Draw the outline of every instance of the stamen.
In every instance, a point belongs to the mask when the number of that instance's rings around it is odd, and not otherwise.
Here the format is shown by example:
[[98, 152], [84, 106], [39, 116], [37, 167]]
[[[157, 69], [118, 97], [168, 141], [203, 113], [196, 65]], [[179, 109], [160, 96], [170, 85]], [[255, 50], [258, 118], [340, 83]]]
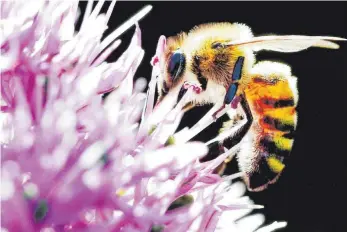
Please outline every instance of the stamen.
[[99, 56], [92, 64], [92, 66], [96, 66], [100, 64], [101, 62], [105, 61], [110, 54], [121, 44], [121, 40], [116, 40], [114, 43], [103, 52], [99, 55]]
[[154, 104], [155, 90], [156, 85], [157, 81], [158, 69], [155, 67], [153, 67], [151, 78], [150, 82], [148, 86], [147, 96], [145, 104], [145, 109], [143, 112], [142, 120], [150, 114], [152, 113]]
[[141, 120], [141, 121], [138, 134], [141, 135], [144, 131], [148, 122], [147, 120], [146, 120], [151, 113], [152, 113], [154, 105], [154, 101], [156, 85], [157, 81], [158, 69], [157, 67], [153, 67], [152, 72], [151, 79], [148, 85], [147, 95], [145, 101], [142, 113]]
[[116, 3], [116, 0], [112, 0], [112, 1], [107, 11], [106, 16], [106, 23], [108, 23], [110, 17], [113, 11], [114, 7]]
[[[226, 151], [222, 154], [220, 155], [209, 163], [205, 170], [207, 172], [214, 169], [219, 166], [222, 162], [228, 158], [232, 159], [236, 154], [237, 149], [236, 146], [229, 149], [230, 150], [225, 149]], [[242, 176], [243, 175], [241, 172], [227, 177], [229, 178], [227, 179], [225, 180], [231, 180]]]
[[100, 12], [103, 5], [105, 1], [106, 0], [99, 0], [97, 4], [90, 16], [91, 21], [92, 20], [97, 17], [97, 14], [98, 16]]
[[226, 181], [231, 181], [238, 178], [242, 178], [244, 174], [241, 172], [236, 173], [222, 178]]
[[185, 104], [189, 101], [192, 94], [192, 90], [191, 88], [186, 91], [182, 98], [176, 105], [164, 118], [163, 122], [169, 122], [173, 123], [179, 114], [182, 114], [183, 117], [182, 107], [183, 108]]
[[[177, 133], [175, 135], [175, 141], [177, 141], [177, 143], [184, 143], [190, 140], [191, 139], [203, 130], [222, 116], [229, 110], [230, 110], [230, 106], [227, 106], [222, 110], [215, 116], [212, 115], [221, 107], [217, 104], [201, 119], [191, 128], [185, 133], [181, 133], [180, 132]], [[176, 137], [176, 136], [180, 133], [179, 136], [181, 138]]]
[[151, 11], [152, 7], [151, 5], [148, 5], [145, 7], [129, 19], [119, 27], [115, 30], [101, 42], [101, 50], [105, 49], [109, 44], [131, 27], [135, 24], [145, 16]]
[[[145, 124], [143, 123], [148, 116], [152, 113], [154, 105], [154, 99], [156, 87], [157, 79], [160, 74], [160, 69], [157, 65], [153, 65], [152, 70], [151, 79], [149, 83], [147, 92], [147, 96], [142, 114], [140, 129], [140, 133], [142, 130]], [[160, 36], [160, 37], [157, 44], [156, 53], [155, 55], [158, 59], [158, 63], [159, 61], [158, 55], [159, 56], [161, 56], [164, 51], [166, 40], [165, 36]]]
[[93, 3], [95, 1], [91, 0], [88, 0], [88, 2], [85, 13], [83, 19], [81, 26], [81, 29], [83, 29], [83, 28], [87, 22], [87, 19], [90, 15], [92, 9]]
[[[221, 206], [224, 208], [228, 208], [233, 210], [242, 209], [251, 209], [249, 210], [258, 209], [262, 209], [265, 207], [261, 205], [255, 205], [245, 204], [241, 204], [235, 203], [237, 204], [230, 204], [225, 207]], [[219, 207], [221, 207], [220, 205]]]
[[[152, 134], [152, 140], [154, 140], [158, 141], [166, 146], [173, 144], [175, 144], [175, 137], [171, 135], [176, 131], [176, 130], [182, 118], [184, 113], [182, 110], [183, 106], [189, 101], [192, 94], [193, 89], [189, 88], [186, 92], [182, 98], [176, 105], [172, 110], [172, 106], [166, 109], [170, 112], [166, 113], [167, 111], [161, 113], [155, 120], [161, 119], [160, 123], [159, 124], [156, 128], [154, 132], [150, 133]], [[162, 111], [162, 107], [167, 105], [167, 103], [163, 104], [163, 101], [159, 107]], [[174, 95], [169, 97], [171, 100], [175, 100]], [[150, 124], [150, 125], [153, 124], [153, 120]], [[163, 100], [167, 100], [167, 97], [166, 99]], [[162, 140], [165, 139], [166, 141]]]
[[249, 207], [247, 208], [252, 209], [262, 209], [265, 207], [262, 205], [249, 205]]
[[269, 225], [263, 227], [257, 230], [257, 232], [269, 232], [274, 231], [278, 229], [283, 228], [287, 226], [287, 222], [279, 222], [275, 221], [275, 222]]
[[247, 121], [243, 121], [245, 122], [240, 122], [237, 126], [233, 126], [233, 127], [229, 129], [224, 131], [218, 135], [214, 138], [206, 142], [205, 145], [209, 145], [213, 143], [218, 141], [222, 141], [226, 139], [228, 137], [230, 137], [236, 134], [245, 123], [247, 123]]
[[156, 106], [152, 113], [148, 115], [148, 117], [146, 120], [149, 125], [155, 125], [162, 121], [168, 114], [172, 114], [170, 113], [176, 104], [178, 93], [179, 89], [172, 89], [174, 90], [170, 91], [160, 103], [161, 104], [156, 105]]

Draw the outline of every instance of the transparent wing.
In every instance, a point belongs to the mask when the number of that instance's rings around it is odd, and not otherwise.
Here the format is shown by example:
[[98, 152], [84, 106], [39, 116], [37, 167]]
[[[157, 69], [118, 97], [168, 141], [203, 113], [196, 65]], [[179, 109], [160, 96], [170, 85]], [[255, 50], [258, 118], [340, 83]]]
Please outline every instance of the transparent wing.
[[322, 36], [311, 36], [291, 35], [286, 36], [263, 36], [255, 37], [249, 40], [237, 41], [228, 42], [225, 46], [248, 46], [252, 48], [252, 50], [256, 51], [265, 50], [281, 52], [285, 53], [296, 52], [304, 50], [310, 47], [317, 47], [331, 49], [339, 49], [339, 44], [330, 41], [347, 41], [347, 39], [338, 37]]

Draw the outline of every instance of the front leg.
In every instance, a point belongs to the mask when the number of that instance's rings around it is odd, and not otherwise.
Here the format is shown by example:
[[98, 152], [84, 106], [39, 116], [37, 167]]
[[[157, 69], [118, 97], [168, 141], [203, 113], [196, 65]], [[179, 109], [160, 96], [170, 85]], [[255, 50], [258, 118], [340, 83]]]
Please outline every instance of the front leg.
[[190, 82], [186, 81], [185, 83], [184, 81], [183, 88], [186, 89], [192, 88], [196, 94], [200, 94], [202, 90], [201, 86], [199, 84], [192, 82]]
[[227, 107], [231, 106], [232, 108], [236, 109], [237, 106], [240, 101], [241, 100], [239, 96], [236, 96], [237, 90], [238, 90], [239, 82], [242, 76], [242, 70], [244, 62], [244, 57], [239, 57], [236, 62], [233, 71], [231, 79], [231, 83], [228, 87], [224, 100], [224, 103], [222, 107], [215, 112], [212, 116], [215, 120], [219, 118], [221, 113], [225, 111]]
[[215, 121], [225, 113], [224, 111], [228, 111], [230, 109], [236, 109], [241, 100], [241, 98], [242, 97], [238, 96], [234, 98], [230, 104], [228, 104], [224, 103], [212, 116], [214, 120]]
[[[240, 104], [239, 108], [242, 112], [238, 113], [232, 118], [224, 123], [220, 131], [218, 136], [211, 140], [206, 143], [206, 145], [211, 145], [215, 143], [219, 143], [222, 147], [226, 146], [229, 149], [240, 142], [240, 141], [245, 135], [249, 129], [253, 121], [253, 118], [248, 104], [244, 96], [240, 96], [239, 99]], [[223, 143], [219, 142], [223, 141]]]
[[[201, 88], [198, 84], [186, 81], [181, 87], [178, 93], [177, 97], [178, 98], [174, 100], [175, 102], [173, 106], [173, 112], [177, 112], [175, 114], [182, 111], [185, 112], [191, 107], [193, 107], [191, 100], [191, 95], [188, 95], [186, 96], [188, 90], [190, 90], [190, 92], [189, 94], [193, 93], [200, 94], [201, 90]], [[160, 104], [162, 104], [163, 98], [164, 97], [160, 98], [159, 98], [157, 102], [156, 107], [159, 107]]]
[[202, 90], [202, 89], [199, 84], [192, 82], [185, 81], [180, 90], [178, 96], [177, 100], [177, 104], [179, 103], [187, 91], [189, 89], [190, 89], [197, 94], [200, 94]]

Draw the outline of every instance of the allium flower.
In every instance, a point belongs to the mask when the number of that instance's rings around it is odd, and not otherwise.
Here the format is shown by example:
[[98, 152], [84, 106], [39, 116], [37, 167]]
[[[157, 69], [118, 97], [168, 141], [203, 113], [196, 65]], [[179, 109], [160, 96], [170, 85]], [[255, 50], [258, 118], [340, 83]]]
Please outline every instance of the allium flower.
[[[178, 104], [174, 104], [174, 97], [167, 97], [166, 102], [153, 109], [154, 94], [157, 68], [153, 66], [153, 75], [146, 95], [143, 91], [147, 84], [142, 78], [133, 83], [134, 74], [141, 62], [144, 54], [141, 43], [141, 32], [137, 22], [151, 10], [150, 6], [146, 7], [101, 41], [115, 3], [113, 0], [106, 14], [99, 14], [104, 1], [100, 1], [92, 10], [93, 1], [89, 1], [80, 30], [76, 33], [74, 26], [78, 16], [78, 1], [15, 0], [1, 2], [1, 113], [2, 120], [1, 169], [1, 208], [2, 231], [162, 231], [230, 231], [254, 231], [265, 222], [262, 215], [249, 216], [234, 224], [235, 220], [251, 212], [252, 208], [260, 208], [244, 196], [245, 186], [241, 183], [231, 183], [239, 174], [223, 178], [212, 172], [232, 151], [227, 151], [217, 158], [203, 164], [198, 160], [208, 153], [207, 146], [199, 142], [189, 142], [192, 135], [207, 126], [209, 120], [200, 126], [174, 134], [182, 117], [181, 106], [189, 100], [190, 89]], [[116, 62], [108, 63], [104, 60], [121, 42], [115, 39], [133, 25], [137, 27], [128, 48]], [[285, 222], [262, 227], [259, 231], [270, 231], [285, 226]], [[102, 93], [112, 92], [104, 101]], [[157, 52], [161, 52], [159, 39]]]

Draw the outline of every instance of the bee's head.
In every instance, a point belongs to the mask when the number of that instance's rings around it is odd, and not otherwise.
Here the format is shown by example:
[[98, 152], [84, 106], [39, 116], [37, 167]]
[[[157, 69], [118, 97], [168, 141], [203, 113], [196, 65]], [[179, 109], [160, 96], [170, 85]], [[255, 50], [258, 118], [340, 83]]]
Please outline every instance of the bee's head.
[[244, 25], [225, 23], [211, 23], [195, 27], [188, 33], [183, 32], [167, 39], [162, 57], [160, 59], [160, 76], [158, 84], [159, 100], [163, 98], [170, 90], [181, 88], [185, 82], [196, 83], [201, 87], [202, 91], [194, 97], [194, 104], [218, 103], [224, 100], [226, 89], [231, 82], [231, 78], [236, 61], [241, 56], [246, 57], [244, 65], [249, 66], [254, 59], [253, 53], [247, 49], [224, 45], [229, 41], [251, 37], [252, 35], [248, 33], [247, 29]]

